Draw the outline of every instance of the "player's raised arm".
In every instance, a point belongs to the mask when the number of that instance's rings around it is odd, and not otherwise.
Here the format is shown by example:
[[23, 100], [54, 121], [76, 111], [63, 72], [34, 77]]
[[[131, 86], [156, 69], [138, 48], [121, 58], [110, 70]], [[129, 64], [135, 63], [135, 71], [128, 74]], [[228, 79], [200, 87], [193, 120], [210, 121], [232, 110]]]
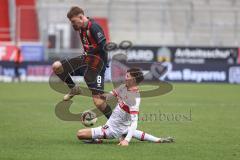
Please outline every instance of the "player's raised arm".
[[114, 89], [108, 93], [101, 94], [100, 97], [101, 98], [105, 100], [109, 100], [113, 98], [118, 96], [119, 92], [120, 89], [124, 87], [124, 85], [120, 85], [120, 86]]
[[112, 92], [108, 93], [105, 93], [100, 95], [100, 99], [101, 98], [105, 100], [109, 100], [113, 98], [114, 96]]

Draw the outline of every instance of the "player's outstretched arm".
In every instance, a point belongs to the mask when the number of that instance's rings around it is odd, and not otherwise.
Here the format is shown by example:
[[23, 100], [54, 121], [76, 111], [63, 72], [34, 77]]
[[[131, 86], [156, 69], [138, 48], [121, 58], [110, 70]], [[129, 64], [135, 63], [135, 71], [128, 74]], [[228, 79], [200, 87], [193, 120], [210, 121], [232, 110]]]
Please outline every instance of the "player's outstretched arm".
[[117, 145], [124, 146], [128, 146], [128, 144], [131, 140], [133, 136], [135, 131], [136, 131], [137, 127], [138, 115], [136, 114], [131, 114], [131, 125], [128, 129], [128, 133], [124, 140], [123, 140]]
[[103, 93], [105, 94], [101, 94], [98, 96], [102, 99], [107, 101], [108, 100], [112, 99], [114, 96], [112, 93]]
[[101, 98], [105, 100], [111, 100], [113, 98], [118, 96], [118, 91], [120, 87], [119, 87], [115, 89], [114, 89], [108, 93], [106, 93], [99, 95], [100, 97]]

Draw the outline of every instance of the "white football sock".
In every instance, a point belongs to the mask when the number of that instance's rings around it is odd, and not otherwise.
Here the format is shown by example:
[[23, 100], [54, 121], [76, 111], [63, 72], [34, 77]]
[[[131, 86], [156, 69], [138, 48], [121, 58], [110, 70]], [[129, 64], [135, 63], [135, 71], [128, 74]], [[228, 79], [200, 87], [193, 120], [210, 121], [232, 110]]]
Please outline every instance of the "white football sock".
[[159, 138], [154, 136], [146, 133], [142, 131], [136, 130], [135, 131], [133, 137], [139, 140], [144, 141], [157, 142], [161, 139]]

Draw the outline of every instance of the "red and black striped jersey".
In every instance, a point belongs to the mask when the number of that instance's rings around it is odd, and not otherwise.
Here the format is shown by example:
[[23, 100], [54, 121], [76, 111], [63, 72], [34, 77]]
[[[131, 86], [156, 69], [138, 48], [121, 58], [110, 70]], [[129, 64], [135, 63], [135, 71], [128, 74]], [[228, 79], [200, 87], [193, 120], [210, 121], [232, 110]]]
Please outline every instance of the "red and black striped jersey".
[[83, 47], [84, 50], [88, 58], [86, 58], [86, 61], [95, 67], [97, 67], [99, 64], [101, 60], [106, 66], [107, 64], [107, 53], [104, 49], [104, 47], [106, 43], [106, 38], [103, 30], [100, 25], [96, 23], [93, 19], [88, 18], [89, 20], [86, 28], [82, 28], [79, 32]]

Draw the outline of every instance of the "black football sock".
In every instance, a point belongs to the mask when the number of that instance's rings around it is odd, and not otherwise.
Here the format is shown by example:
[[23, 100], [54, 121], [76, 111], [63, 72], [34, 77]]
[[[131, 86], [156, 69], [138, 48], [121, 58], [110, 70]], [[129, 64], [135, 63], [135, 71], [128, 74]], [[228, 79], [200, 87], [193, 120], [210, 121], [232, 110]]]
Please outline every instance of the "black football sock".
[[107, 104], [103, 112], [102, 110], [102, 112], [105, 116], [108, 120], [109, 119], [112, 113], [112, 111], [111, 107]]
[[66, 84], [67, 82], [68, 87], [72, 89], [75, 85], [75, 84], [72, 79], [70, 75], [68, 75], [65, 80]]
[[70, 75], [67, 73], [63, 72], [62, 74], [57, 74], [57, 75], [60, 79], [66, 83], [67, 83], [68, 86], [71, 90], [75, 85], [75, 84], [72, 79]]

